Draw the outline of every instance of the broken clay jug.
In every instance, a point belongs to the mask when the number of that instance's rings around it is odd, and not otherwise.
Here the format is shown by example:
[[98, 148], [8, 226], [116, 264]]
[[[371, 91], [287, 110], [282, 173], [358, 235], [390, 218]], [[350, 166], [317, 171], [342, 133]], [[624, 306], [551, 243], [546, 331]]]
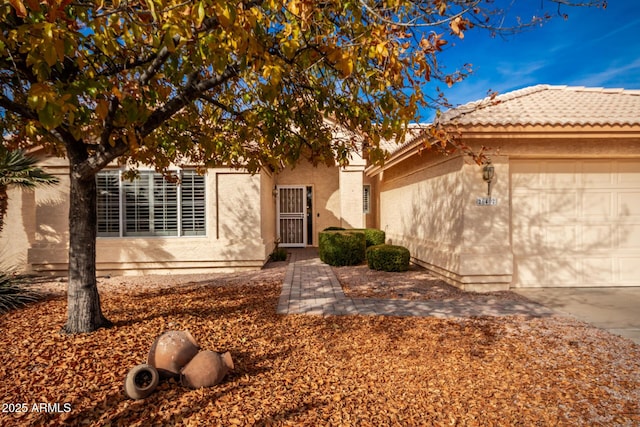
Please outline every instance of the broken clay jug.
[[153, 343], [149, 352], [147, 363], [156, 368], [160, 375], [165, 378], [178, 376], [182, 368], [187, 365], [198, 352], [199, 347], [192, 335], [187, 331], [167, 331], [159, 336]]
[[233, 370], [234, 366], [231, 356], [229, 352], [219, 353], [212, 351], [207, 350], [199, 352], [182, 370], [181, 377], [182, 385], [193, 388], [209, 387], [220, 383], [229, 370]]

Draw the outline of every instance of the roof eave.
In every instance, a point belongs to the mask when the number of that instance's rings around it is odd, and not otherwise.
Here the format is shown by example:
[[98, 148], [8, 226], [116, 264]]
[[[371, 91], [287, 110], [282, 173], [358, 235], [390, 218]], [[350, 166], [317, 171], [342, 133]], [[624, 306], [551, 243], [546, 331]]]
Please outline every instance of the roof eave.
[[491, 138], [512, 138], [516, 137], [531, 138], [548, 138], [552, 137], [565, 138], [576, 138], [583, 139], [606, 136], [614, 136], [620, 138], [635, 138], [640, 137], [640, 123], [634, 124], [576, 124], [559, 123], [555, 124], [479, 124], [459, 126], [449, 128], [450, 131], [461, 134], [463, 138], [476, 138], [480, 139]]
[[[490, 125], [484, 124], [469, 125], [449, 128], [450, 131], [458, 133], [461, 139], [520, 139], [566, 138], [579, 139], [612, 138], [636, 139], [640, 138], [640, 123], [636, 124], [589, 124], [585, 125], [565, 124]], [[423, 133], [408, 144], [391, 154], [390, 158], [381, 165], [372, 165], [366, 168], [365, 172], [367, 176], [372, 177], [393, 166], [398, 164], [416, 154], [426, 146], [427, 134]]]
[[370, 177], [374, 176], [398, 163], [403, 161], [422, 149], [426, 145], [427, 137], [426, 133], [423, 132], [406, 143], [397, 150], [393, 152], [389, 158], [381, 165], [371, 165], [366, 168], [365, 171], [366, 176]]

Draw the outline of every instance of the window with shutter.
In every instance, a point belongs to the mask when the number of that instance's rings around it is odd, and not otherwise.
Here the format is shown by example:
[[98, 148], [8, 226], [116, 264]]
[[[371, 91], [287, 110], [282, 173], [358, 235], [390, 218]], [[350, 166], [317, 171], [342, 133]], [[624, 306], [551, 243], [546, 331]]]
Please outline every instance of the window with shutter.
[[168, 236], [178, 236], [178, 197], [177, 199], [178, 187], [173, 183], [168, 182], [159, 174], [154, 174], [152, 182], [152, 190], [151, 192], [153, 196], [151, 206], [152, 213], [151, 218], [152, 218], [151, 227], [153, 231], [153, 235]]
[[162, 175], [149, 171], [140, 172], [139, 177], [132, 181], [121, 181], [119, 171], [105, 171], [98, 174], [96, 178], [98, 190], [98, 236], [197, 236], [206, 234], [205, 213], [205, 179], [194, 171], [187, 170], [179, 173], [181, 185], [166, 181]]
[[123, 235], [128, 236], [144, 236], [153, 235], [151, 232], [151, 221], [150, 217], [151, 207], [151, 203], [149, 199], [150, 179], [150, 174], [142, 172], [139, 177], [132, 181], [123, 181], [124, 199], [124, 208], [125, 218], [124, 231]]
[[181, 191], [182, 223], [181, 221], [183, 235], [187, 236], [194, 235], [205, 235], [205, 189], [204, 176], [199, 175], [194, 171], [184, 171], [182, 176]]
[[103, 236], [120, 236], [120, 175], [118, 171], [108, 171], [97, 175], [97, 217], [98, 235]]

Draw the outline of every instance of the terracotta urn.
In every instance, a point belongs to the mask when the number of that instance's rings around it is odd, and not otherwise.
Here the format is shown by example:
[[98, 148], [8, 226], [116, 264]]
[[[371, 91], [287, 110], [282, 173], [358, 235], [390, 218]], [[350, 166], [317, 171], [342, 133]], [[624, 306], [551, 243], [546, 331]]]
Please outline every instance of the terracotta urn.
[[132, 399], [142, 399], [150, 395], [156, 388], [159, 382], [159, 373], [153, 366], [146, 364], [142, 364], [136, 366], [130, 370], [125, 379], [124, 390], [128, 397]]
[[181, 381], [182, 385], [192, 388], [210, 387], [220, 383], [229, 370], [233, 370], [234, 366], [231, 356], [229, 352], [219, 353], [213, 351], [205, 350], [198, 353], [183, 369], [181, 373]]
[[159, 336], [153, 343], [149, 352], [147, 363], [157, 369], [160, 375], [164, 378], [179, 376], [182, 368], [187, 365], [198, 352], [199, 347], [192, 335], [187, 331], [167, 331]]

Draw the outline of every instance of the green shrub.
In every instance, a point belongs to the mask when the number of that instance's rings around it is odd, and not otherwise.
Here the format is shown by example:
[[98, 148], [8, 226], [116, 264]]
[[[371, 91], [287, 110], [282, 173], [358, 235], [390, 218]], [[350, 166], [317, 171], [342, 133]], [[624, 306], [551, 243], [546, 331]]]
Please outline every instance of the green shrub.
[[345, 230], [345, 228], [336, 226], [331, 226], [326, 228], [322, 231], [338, 231]]
[[19, 307], [31, 302], [37, 301], [41, 297], [38, 293], [28, 289], [19, 280], [4, 273], [0, 273], [0, 313], [3, 313]]
[[365, 233], [366, 243], [367, 247], [384, 244], [386, 239], [385, 231], [381, 230], [372, 228], [367, 228], [363, 229], [354, 229], [354, 231], [362, 231]]
[[275, 262], [280, 261], [284, 261], [287, 259], [288, 253], [286, 249], [280, 248], [276, 248], [270, 255], [270, 260]]
[[341, 266], [356, 265], [361, 263], [365, 260], [366, 242], [365, 234], [361, 231], [345, 230], [334, 230], [332, 231], [324, 231], [319, 233], [319, 254], [320, 258], [323, 262], [333, 266]]
[[401, 246], [381, 244], [383, 245], [370, 246], [366, 251], [366, 256], [368, 265], [370, 269], [392, 272], [407, 271], [409, 266], [410, 253], [407, 248]]

